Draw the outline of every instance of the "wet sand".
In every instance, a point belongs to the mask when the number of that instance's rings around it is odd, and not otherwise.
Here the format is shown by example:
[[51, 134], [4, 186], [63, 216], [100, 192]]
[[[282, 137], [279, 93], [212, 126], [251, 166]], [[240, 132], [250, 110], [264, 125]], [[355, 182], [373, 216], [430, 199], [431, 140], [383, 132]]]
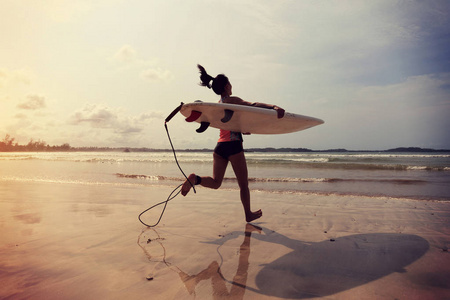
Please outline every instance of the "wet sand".
[[[300, 299], [320, 297], [330, 299], [450, 299], [450, 203], [398, 199], [306, 194], [302, 195], [252, 192], [252, 209], [263, 209], [263, 217], [250, 225], [245, 223], [238, 191], [198, 189], [197, 194], [190, 193], [186, 198], [180, 196], [171, 201], [159, 226], [154, 229], [145, 228], [137, 219], [137, 215], [149, 206], [166, 199], [172, 189], [165, 187], [65, 184], [5, 181], [0, 183], [0, 283], [0, 299], [258, 299]], [[160, 208], [143, 216], [148, 223], [156, 222]]]

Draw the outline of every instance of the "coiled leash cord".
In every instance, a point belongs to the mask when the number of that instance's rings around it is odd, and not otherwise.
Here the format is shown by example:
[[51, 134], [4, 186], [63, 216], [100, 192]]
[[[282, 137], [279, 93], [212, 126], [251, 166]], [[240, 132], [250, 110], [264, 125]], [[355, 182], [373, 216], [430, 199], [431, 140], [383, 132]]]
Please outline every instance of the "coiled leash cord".
[[[168, 202], [176, 197], [181, 191], [181, 187], [183, 183], [179, 185], [171, 192], [166, 200], [156, 204], [145, 210], [139, 214], [138, 218], [140, 222], [144, 225], [148, 227], [154, 227], [158, 225], [164, 213], [167, 206]], [[193, 188], [195, 194], [196, 190], [193, 183], [190, 181], [182, 169], [177, 159], [176, 153], [172, 142], [170, 136], [167, 124], [173, 117], [177, 113], [178, 113], [183, 105], [183, 101], [165, 120], [164, 126], [169, 140], [176, 163], [179, 169], [183, 175]], [[148, 211], [161, 204], [165, 204], [164, 205], [163, 209], [157, 222], [153, 225], [147, 224], [141, 220], [141, 216]]]

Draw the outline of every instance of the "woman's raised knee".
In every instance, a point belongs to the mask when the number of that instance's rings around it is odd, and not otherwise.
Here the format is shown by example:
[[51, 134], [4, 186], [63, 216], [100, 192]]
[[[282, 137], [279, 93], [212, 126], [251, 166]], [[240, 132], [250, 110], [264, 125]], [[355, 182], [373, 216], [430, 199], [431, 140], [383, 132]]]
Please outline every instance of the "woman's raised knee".
[[222, 183], [217, 181], [214, 181], [214, 184], [212, 188], [215, 189], [219, 189], [220, 188]]

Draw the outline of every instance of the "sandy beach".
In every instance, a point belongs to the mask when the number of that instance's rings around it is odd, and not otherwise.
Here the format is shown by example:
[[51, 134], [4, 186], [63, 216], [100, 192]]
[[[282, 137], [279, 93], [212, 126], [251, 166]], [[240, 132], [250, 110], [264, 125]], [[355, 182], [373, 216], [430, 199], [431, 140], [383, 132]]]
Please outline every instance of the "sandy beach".
[[[197, 194], [191, 193], [186, 198], [178, 197], [171, 201], [159, 226], [151, 230], [138, 222], [137, 215], [144, 209], [167, 198], [171, 188], [150, 186], [138, 188], [125, 186], [9, 182], [0, 182], [0, 230], [2, 238], [0, 246], [0, 299], [151, 299], [298, 299], [320, 297], [327, 299], [445, 299], [450, 297], [450, 225], [450, 203], [444, 202], [348, 196], [303, 194], [281, 194], [265, 192], [253, 192], [253, 209], [262, 208], [264, 216], [252, 225], [245, 224], [237, 191], [199, 188]], [[156, 222], [160, 210], [144, 214], [144, 221]]]

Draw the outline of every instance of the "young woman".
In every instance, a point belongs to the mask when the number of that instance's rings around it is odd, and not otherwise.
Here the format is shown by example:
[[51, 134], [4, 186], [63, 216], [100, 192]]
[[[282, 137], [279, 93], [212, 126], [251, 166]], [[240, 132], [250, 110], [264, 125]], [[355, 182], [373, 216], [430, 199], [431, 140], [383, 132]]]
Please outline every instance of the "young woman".
[[[253, 212], [250, 207], [250, 193], [248, 185], [248, 172], [242, 144], [243, 141], [241, 132], [234, 132], [221, 129], [218, 142], [214, 150], [213, 157], [213, 177], [207, 176], [200, 177], [193, 173], [189, 175], [182, 187], [181, 193], [184, 197], [189, 192], [192, 184], [199, 185], [210, 188], [217, 189], [221, 186], [228, 163], [231, 162], [240, 190], [240, 197], [245, 213], [246, 221], [250, 222], [262, 216], [262, 211], [258, 210]], [[221, 96], [219, 103], [225, 103], [258, 107], [277, 110], [278, 118], [284, 117], [284, 109], [277, 106], [257, 102], [253, 103], [245, 101], [238, 97], [232, 96], [232, 86], [227, 77], [222, 74], [213, 77], [207, 74], [206, 70], [200, 65], [198, 65], [201, 75], [201, 85], [212, 89], [216, 94]]]

